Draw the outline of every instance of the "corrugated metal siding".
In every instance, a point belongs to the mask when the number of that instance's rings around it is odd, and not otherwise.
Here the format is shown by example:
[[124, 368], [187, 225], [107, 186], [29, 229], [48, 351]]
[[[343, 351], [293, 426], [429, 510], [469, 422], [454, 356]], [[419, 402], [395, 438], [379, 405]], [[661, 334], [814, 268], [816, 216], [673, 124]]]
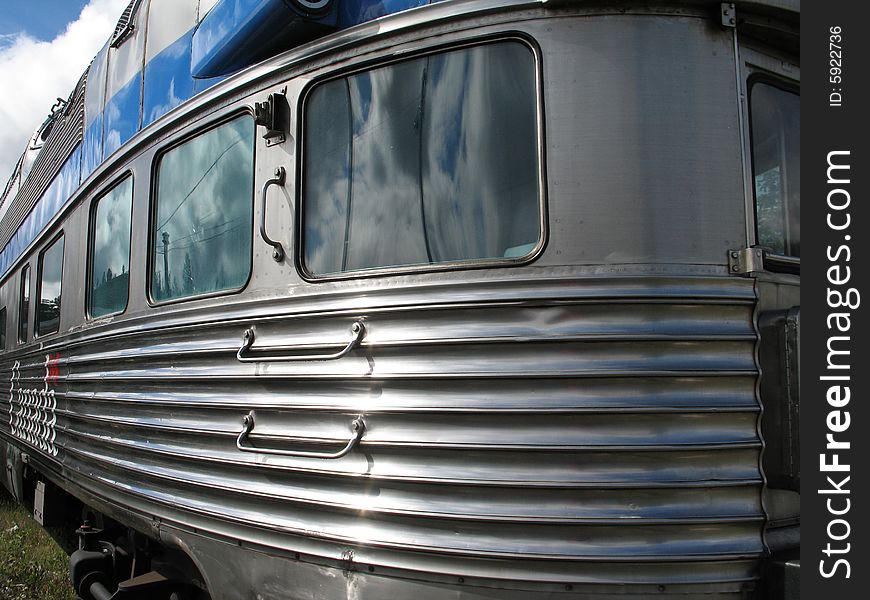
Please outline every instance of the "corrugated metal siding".
[[34, 162], [29, 174], [0, 222], [0, 250], [6, 246], [24, 220], [42, 196], [83, 137], [85, 110], [85, 90], [89, 67], [79, 80], [61, 114], [57, 118], [52, 130]]
[[[355, 560], [390, 567], [510, 580], [713, 585], [718, 591], [738, 591], [755, 577], [755, 558], [762, 554], [760, 488], [753, 285], [743, 279], [615, 279], [569, 280], [537, 287], [531, 281], [467, 291], [466, 300], [446, 289], [433, 296], [407, 290], [404, 296], [367, 294], [365, 310], [330, 310], [330, 306], [359, 303], [361, 296], [308, 301], [308, 312], [241, 313], [227, 306], [227, 320], [131, 333], [80, 344], [60, 359], [57, 383], [57, 439], [64, 465], [88, 487], [171, 510], [186, 510], [205, 519], [212, 532], [227, 535], [232, 528], [246, 540], [299, 552], [309, 539], [325, 543], [318, 552], [338, 558], [343, 548], [355, 548]], [[245, 327], [257, 328], [256, 349], [289, 345], [303, 353], [346, 343], [352, 321], [364, 316], [368, 333], [362, 349], [339, 361], [241, 364], [234, 358]], [[243, 416], [254, 408], [258, 418], [252, 441], [265, 447], [337, 449], [350, 437], [350, 420], [362, 414], [367, 426], [360, 448], [340, 460], [327, 460], [242, 453], [234, 447]], [[45, 357], [21, 368], [36, 387], [45, 370]], [[528, 560], [547, 559], [547, 567], [529, 568]], [[5, 392], [0, 411], [9, 409]]]

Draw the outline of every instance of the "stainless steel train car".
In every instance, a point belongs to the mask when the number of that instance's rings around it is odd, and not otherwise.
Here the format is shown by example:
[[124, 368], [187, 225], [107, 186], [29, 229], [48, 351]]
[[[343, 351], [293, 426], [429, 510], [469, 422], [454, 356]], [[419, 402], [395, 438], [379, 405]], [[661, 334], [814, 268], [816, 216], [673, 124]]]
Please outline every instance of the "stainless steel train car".
[[0, 455], [3, 485], [47, 526], [69, 537], [73, 583], [81, 598], [525, 600], [564, 598], [775, 599], [796, 597], [799, 533], [799, 3], [795, 1], [388, 0], [134, 0], [66, 104], [56, 107], [3, 193], [0, 262]]

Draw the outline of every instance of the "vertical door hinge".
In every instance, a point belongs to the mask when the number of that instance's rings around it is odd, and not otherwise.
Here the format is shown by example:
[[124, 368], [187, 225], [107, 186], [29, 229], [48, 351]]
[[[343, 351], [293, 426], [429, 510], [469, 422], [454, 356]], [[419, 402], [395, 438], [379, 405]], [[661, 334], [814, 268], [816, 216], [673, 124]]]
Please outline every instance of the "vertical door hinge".
[[728, 257], [729, 272], [734, 275], [750, 275], [763, 270], [764, 258], [764, 254], [763, 249], [759, 247], [753, 248], [746, 248], [739, 250], [729, 250]]
[[729, 28], [736, 28], [737, 24], [737, 19], [735, 5], [734, 3], [723, 2], [720, 6], [721, 8], [720, 13], [722, 26]]

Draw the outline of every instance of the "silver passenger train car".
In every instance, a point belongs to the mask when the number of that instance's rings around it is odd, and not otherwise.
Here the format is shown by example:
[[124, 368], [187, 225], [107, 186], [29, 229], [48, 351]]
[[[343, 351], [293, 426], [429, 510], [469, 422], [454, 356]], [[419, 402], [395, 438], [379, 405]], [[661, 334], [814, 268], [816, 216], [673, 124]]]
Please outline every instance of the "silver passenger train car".
[[134, 0], [66, 103], [58, 106], [36, 136], [4, 191], [0, 229], [0, 378], [0, 455], [3, 485], [44, 524], [72, 538], [71, 575], [81, 598], [525, 600], [608, 598], [794, 598], [799, 540], [798, 386], [799, 296], [799, 4], [796, 0], [604, 2], [561, 0]]

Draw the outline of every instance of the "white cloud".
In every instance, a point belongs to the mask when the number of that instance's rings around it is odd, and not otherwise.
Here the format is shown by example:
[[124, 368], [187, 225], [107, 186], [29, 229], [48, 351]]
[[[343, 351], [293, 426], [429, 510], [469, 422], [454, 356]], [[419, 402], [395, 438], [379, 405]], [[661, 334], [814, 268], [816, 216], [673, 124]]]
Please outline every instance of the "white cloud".
[[67, 25], [65, 31], [49, 42], [40, 41], [23, 34], [0, 36], [0, 192], [4, 186], [35, 129], [43, 122], [58, 97], [66, 99], [90, 62], [109, 37], [129, 0], [91, 0], [82, 10], [78, 19]]

